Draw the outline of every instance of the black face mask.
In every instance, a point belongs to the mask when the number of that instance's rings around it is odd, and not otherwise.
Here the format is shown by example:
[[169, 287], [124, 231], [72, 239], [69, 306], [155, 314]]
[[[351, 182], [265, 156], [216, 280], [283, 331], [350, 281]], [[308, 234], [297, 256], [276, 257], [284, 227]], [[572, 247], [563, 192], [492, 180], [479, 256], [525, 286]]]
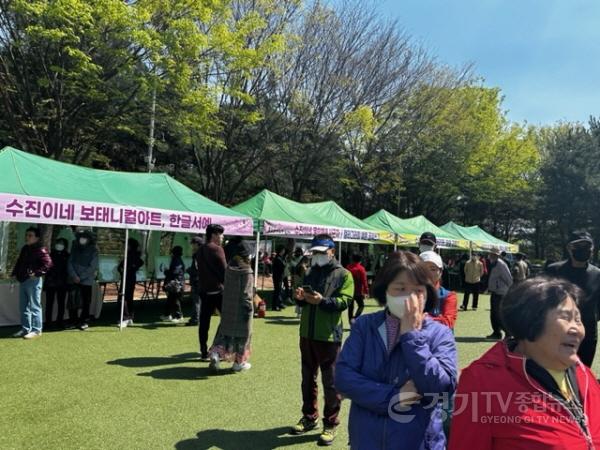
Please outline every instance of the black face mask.
[[578, 262], [585, 262], [589, 261], [592, 255], [592, 250], [589, 248], [576, 248], [571, 250], [571, 254], [574, 260]]

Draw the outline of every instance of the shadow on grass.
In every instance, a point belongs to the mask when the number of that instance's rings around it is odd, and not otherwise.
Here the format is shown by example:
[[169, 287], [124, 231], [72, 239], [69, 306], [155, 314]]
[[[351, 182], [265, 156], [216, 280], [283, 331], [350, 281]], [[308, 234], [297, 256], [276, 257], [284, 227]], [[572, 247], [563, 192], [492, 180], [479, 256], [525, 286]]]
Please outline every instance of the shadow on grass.
[[278, 427], [280, 428], [256, 431], [232, 431], [215, 429], [202, 431], [197, 434], [197, 438], [184, 440], [179, 442], [175, 445], [175, 450], [206, 450], [216, 447], [223, 450], [237, 450], [245, 448], [267, 449], [282, 448], [289, 448], [294, 445], [318, 441], [318, 435], [314, 434], [307, 434], [299, 436], [288, 435], [290, 427]]
[[183, 353], [185, 354], [175, 355], [168, 357], [140, 357], [117, 359], [106, 363], [110, 365], [119, 365], [123, 367], [134, 368], [141, 368], [177, 364], [190, 362], [196, 360], [200, 355], [193, 353]]
[[300, 320], [294, 317], [276, 316], [278, 317], [271, 317], [266, 319], [264, 323], [271, 325], [292, 325], [297, 326], [300, 324]]
[[149, 372], [138, 373], [137, 376], [150, 377], [160, 380], [202, 380], [210, 378], [236, 374], [231, 370], [227, 369], [223, 369], [217, 372], [212, 371], [209, 367], [193, 367], [185, 366], [183, 367], [173, 367], [161, 369], [157, 369]]

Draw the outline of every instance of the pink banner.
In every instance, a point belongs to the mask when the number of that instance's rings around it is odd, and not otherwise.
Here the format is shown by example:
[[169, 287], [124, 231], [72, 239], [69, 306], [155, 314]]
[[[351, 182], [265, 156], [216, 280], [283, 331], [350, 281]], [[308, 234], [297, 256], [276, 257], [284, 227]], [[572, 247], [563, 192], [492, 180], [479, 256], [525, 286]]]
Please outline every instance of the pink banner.
[[0, 194], [0, 221], [70, 225], [113, 228], [123, 228], [147, 230], [158, 230], [189, 233], [202, 233], [209, 224], [221, 224], [225, 229], [225, 233], [229, 235], [253, 235], [253, 219], [236, 216], [206, 215], [190, 212], [174, 211], [150, 208], [121, 206], [109, 204], [7, 194]]
[[284, 236], [303, 237], [309, 239], [319, 234], [329, 234], [334, 240], [349, 241], [377, 241], [381, 239], [380, 233], [372, 231], [351, 229], [329, 226], [324, 226], [293, 223], [281, 221], [268, 221], [264, 221], [263, 230], [265, 235], [275, 235]]

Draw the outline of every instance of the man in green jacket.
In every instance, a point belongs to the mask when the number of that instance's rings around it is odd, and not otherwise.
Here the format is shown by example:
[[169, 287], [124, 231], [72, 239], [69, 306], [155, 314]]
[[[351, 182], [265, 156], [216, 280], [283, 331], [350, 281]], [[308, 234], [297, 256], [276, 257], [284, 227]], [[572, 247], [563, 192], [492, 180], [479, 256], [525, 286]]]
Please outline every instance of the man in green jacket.
[[331, 236], [322, 234], [315, 237], [312, 242], [310, 251], [312, 252], [311, 267], [304, 279], [303, 287], [296, 290], [295, 297], [298, 305], [302, 307], [300, 330], [300, 344], [302, 371], [303, 418], [292, 429], [292, 434], [302, 434], [318, 426], [318, 396], [317, 375], [320, 367], [324, 392], [325, 405], [323, 418], [324, 428], [319, 440], [320, 445], [331, 445], [336, 437], [341, 398], [334, 387], [334, 367], [341, 345], [343, 328], [342, 315], [354, 293], [354, 284], [352, 275], [335, 258], [335, 244]]

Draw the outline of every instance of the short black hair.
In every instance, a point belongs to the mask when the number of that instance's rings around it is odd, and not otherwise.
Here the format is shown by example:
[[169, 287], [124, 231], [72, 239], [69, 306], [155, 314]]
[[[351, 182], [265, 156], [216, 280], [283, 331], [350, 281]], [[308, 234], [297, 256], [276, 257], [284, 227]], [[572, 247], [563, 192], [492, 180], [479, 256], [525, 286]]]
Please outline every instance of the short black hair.
[[135, 251], [139, 249], [139, 242], [134, 238], [129, 238], [128, 241], [128, 247], [130, 250]]
[[183, 254], [183, 249], [182, 247], [178, 245], [179, 246], [174, 246], [171, 251], [172, 255], [175, 256], [181, 257]]
[[549, 311], [558, 307], [567, 297], [571, 297], [578, 307], [585, 296], [584, 292], [577, 286], [564, 279], [558, 278], [551, 278], [544, 276], [538, 276], [513, 285], [501, 302], [500, 311], [501, 319], [505, 329], [509, 335], [517, 340], [523, 340], [534, 341], [543, 334], [546, 317]]
[[403, 271], [407, 271], [417, 284], [426, 286], [427, 292], [427, 298], [425, 307], [425, 311], [432, 311], [436, 309], [439, 303], [437, 291], [430, 277], [430, 273], [419, 256], [410, 252], [402, 251], [391, 253], [384, 265], [377, 274], [373, 283], [372, 292], [373, 296], [383, 307], [387, 302], [387, 290], [390, 283]]
[[224, 227], [218, 224], [211, 224], [207, 226], [205, 235], [207, 235], [205, 239], [207, 243], [211, 240], [213, 234], [223, 234], [224, 232]]
[[30, 232], [34, 234], [36, 236], [34, 237], [40, 238], [41, 234], [40, 229], [36, 227], [30, 227], [26, 229], [26, 233], [28, 233]]
[[352, 257], [352, 261], [356, 263], [360, 263], [362, 260], [362, 255], [358, 254], [353, 254]]

